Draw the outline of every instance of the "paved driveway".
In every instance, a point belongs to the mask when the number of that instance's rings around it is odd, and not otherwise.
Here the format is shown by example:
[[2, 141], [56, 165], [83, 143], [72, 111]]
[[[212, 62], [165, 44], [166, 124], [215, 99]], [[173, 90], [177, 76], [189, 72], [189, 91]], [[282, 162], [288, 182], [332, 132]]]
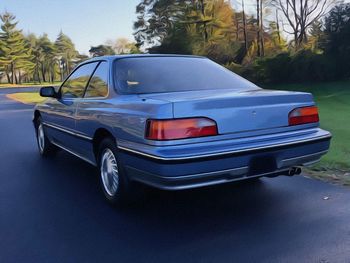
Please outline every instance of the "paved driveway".
[[301, 176], [266, 179], [252, 185], [247, 183], [239, 183], [196, 190], [177, 192], [168, 192], [146, 189], [139, 203], [120, 211], [109, 206], [99, 191], [95, 168], [64, 152], [60, 152], [55, 159], [41, 159], [37, 152], [31, 120], [31, 107], [7, 100], [4, 95], [5, 90], [0, 91], [0, 262], [268, 262], [350, 262], [350, 189], [334, 186]]

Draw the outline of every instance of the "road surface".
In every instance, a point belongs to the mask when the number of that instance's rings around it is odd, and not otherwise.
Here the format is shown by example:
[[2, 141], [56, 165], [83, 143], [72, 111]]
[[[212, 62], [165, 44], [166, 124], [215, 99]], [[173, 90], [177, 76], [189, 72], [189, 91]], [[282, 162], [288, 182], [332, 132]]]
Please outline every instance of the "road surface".
[[146, 188], [139, 203], [121, 210], [115, 209], [106, 203], [99, 189], [95, 168], [68, 153], [61, 152], [53, 159], [42, 159], [37, 152], [31, 120], [32, 107], [8, 100], [4, 94], [12, 91], [0, 89], [0, 262], [165, 262], [350, 262], [350, 189], [329, 184], [301, 176], [263, 179], [258, 184], [238, 183], [201, 189], [177, 192], [166, 192]]

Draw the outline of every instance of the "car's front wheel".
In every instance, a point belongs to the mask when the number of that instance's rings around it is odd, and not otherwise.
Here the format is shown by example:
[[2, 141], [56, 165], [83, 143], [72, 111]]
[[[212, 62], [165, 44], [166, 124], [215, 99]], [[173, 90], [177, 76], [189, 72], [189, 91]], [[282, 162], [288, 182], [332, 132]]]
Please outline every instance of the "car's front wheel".
[[42, 122], [40, 117], [37, 121], [36, 126], [36, 136], [38, 148], [40, 155], [44, 156], [48, 156], [53, 154], [57, 151], [57, 147], [50, 142], [45, 133], [44, 127]]
[[118, 151], [115, 143], [112, 139], [108, 138], [102, 141], [99, 148], [99, 161], [100, 181], [103, 192], [106, 198], [110, 203], [115, 204], [120, 204], [125, 203], [130, 193], [130, 183], [127, 179], [122, 165], [118, 157]]

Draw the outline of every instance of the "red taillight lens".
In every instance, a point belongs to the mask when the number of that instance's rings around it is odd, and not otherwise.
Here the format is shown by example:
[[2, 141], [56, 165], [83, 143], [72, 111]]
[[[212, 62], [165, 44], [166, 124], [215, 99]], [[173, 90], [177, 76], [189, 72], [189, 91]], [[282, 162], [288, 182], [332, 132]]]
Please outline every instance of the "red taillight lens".
[[297, 125], [311, 123], [319, 122], [318, 108], [315, 106], [310, 106], [312, 107], [307, 107], [297, 108], [290, 112], [289, 115], [289, 125]]
[[146, 138], [152, 140], [168, 140], [189, 138], [198, 137], [218, 135], [216, 122], [210, 119], [206, 118], [189, 118], [187, 119], [158, 120], [148, 120], [147, 124], [146, 133]]

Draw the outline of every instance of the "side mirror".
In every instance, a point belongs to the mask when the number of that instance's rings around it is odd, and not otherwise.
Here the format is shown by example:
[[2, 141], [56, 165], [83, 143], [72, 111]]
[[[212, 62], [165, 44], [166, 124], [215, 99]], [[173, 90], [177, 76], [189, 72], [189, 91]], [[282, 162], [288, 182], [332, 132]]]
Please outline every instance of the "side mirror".
[[40, 90], [40, 96], [43, 97], [50, 97], [57, 98], [57, 94], [54, 88], [55, 87], [50, 86], [48, 87], [42, 87]]

